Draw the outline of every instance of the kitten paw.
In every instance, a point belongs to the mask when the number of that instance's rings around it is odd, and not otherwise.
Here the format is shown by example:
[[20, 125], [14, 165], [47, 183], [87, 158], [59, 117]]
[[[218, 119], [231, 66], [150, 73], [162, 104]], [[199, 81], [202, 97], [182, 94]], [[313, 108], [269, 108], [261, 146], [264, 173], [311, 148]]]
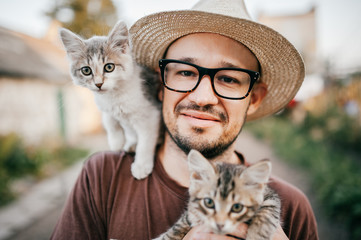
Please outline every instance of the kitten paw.
[[132, 163], [131, 168], [132, 175], [137, 179], [140, 180], [146, 177], [152, 172], [153, 168], [153, 162], [150, 164], [140, 164], [135, 161], [136, 162]]
[[130, 144], [126, 143], [123, 148], [124, 151], [129, 152], [136, 152], [136, 143], [132, 144]]

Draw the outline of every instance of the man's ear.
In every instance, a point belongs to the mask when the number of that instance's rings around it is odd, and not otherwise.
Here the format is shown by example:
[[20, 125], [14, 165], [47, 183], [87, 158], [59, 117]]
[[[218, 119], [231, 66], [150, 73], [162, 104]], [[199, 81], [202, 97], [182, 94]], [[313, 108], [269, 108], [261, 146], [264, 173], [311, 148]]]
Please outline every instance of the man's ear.
[[[158, 91], [158, 98], [161, 103], [163, 100], [163, 96], [164, 88], [162, 84], [160, 84]], [[156, 72], [158, 76], [158, 80], [161, 82], [162, 82], [160, 69], [158, 68], [154, 71]]]
[[260, 105], [262, 101], [265, 97], [267, 93], [267, 85], [264, 83], [256, 83], [254, 86], [250, 98], [251, 96], [250, 104], [247, 113], [247, 115], [249, 115], [253, 114], [257, 110]]

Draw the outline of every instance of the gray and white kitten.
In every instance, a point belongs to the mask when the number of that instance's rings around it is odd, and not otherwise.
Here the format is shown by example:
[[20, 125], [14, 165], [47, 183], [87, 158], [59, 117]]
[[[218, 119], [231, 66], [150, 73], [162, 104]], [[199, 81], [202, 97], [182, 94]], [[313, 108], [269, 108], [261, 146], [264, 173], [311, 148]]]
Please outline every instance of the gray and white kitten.
[[96, 104], [102, 113], [103, 124], [106, 130], [109, 144], [111, 149], [115, 151], [121, 150], [130, 151], [135, 151], [135, 159], [131, 167], [132, 174], [135, 178], [140, 179], [144, 178], [150, 174], [153, 168], [154, 162], [154, 155], [160, 128], [160, 111], [158, 107], [150, 98], [145, 90], [145, 81], [142, 77], [142, 68], [136, 64], [131, 53], [128, 30], [124, 22], [118, 22], [110, 32], [108, 36], [95, 36], [87, 40], [83, 39], [67, 29], [60, 29], [60, 36], [70, 61], [71, 72], [71, 76], [75, 84], [85, 87], [93, 91]]
[[267, 186], [271, 170], [271, 163], [267, 160], [260, 161], [248, 167], [241, 165], [234, 165], [223, 163], [216, 163], [213, 165], [196, 150], [191, 150], [188, 156], [188, 163], [191, 175], [191, 181], [189, 189], [190, 197], [187, 210], [175, 224], [171, 228], [156, 239], [159, 240], [173, 240], [182, 239], [193, 226], [203, 225], [210, 231], [217, 234], [227, 235], [233, 232], [240, 223], [248, 223], [249, 226], [246, 240], [269, 240], [275, 232], [280, 221], [281, 204], [277, 193]]

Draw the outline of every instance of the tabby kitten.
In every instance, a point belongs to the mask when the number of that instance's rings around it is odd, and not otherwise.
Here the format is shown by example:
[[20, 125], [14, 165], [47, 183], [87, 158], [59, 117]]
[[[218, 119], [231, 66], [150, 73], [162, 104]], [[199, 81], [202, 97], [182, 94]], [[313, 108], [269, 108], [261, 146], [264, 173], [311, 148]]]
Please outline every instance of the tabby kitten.
[[190, 198], [187, 211], [181, 217], [167, 232], [162, 234], [157, 240], [182, 239], [193, 226], [204, 225], [212, 232], [218, 234], [227, 235], [234, 231], [240, 223], [248, 223], [249, 226], [246, 240], [270, 240], [280, 221], [280, 201], [278, 195], [271, 189], [267, 185], [271, 171], [271, 163], [267, 160], [260, 161], [248, 167], [241, 165], [234, 165], [223, 163], [216, 163], [214, 166], [197, 151], [192, 150], [188, 156], [188, 163], [191, 174], [191, 181], [189, 189]]
[[110, 32], [108, 36], [95, 36], [87, 40], [84, 40], [67, 29], [60, 29], [60, 35], [70, 61], [71, 75], [74, 83], [87, 88], [94, 92], [95, 101], [102, 114], [103, 124], [106, 130], [109, 144], [111, 149], [115, 151], [122, 150], [136, 152], [135, 159], [131, 167], [132, 174], [135, 178], [140, 179], [145, 178], [153, 170], [153, 159], [160, 128], [160, 110], [147, 94], [145, 90], [145, 81], [142, 77], [142, 68], [136, 64], [131, 54], [128, 30], [124, 22], [118, 22]]

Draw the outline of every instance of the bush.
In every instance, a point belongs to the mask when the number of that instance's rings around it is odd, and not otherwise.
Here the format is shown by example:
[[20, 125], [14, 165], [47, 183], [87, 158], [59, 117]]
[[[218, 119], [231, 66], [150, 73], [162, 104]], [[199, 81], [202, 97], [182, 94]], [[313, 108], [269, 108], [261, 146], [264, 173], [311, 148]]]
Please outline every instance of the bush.
[[306, 169], [311, 176], [312, 186], [315, 193], [325, 211], [330, 217], [339, 219], [345, 223], [349, 229], [353, 239], [361, 239], [361, 232], [359, 226], [361, 226], [361, 179], [360, 172], [361, 168], [360, 164], [361, 128], [349, 118], [336, 109], [331, 109], [323, 115], [318, 117], [310, 115], [306, 118], [304, 123], [299, 125], [294, 124], [285, 116], [272, 117], [254, 122], [245, 127], [259, 137], [265, 139], [271, 143], [277, 154], [290, 163], [299, 165]]
[[50, 174], [46, 170], [47, 166], [54, 165], [58, 171], [73, 163], [77, 160], [84, 157], [88, 154], [88, 150], [74, 148], [67, 146], [63, 146], [50, 150], [51, 149], [33, 148], [25, 147], [20, 138], [14, 134], [10, 134], [5, 136], [0, 136], [0, 206], [5, 205], [16, 197], [15, 193], [11, 190], [11, 183], [16, 179], [18, 179], [28, 175], [34, 176], [39, 179], [46, 177]]
[[350, 117], [343, 113], [343, 111], [336, 107], [330, 107], [320, 116], [312, 114], [308, 114], [303, 124], [300, 126], [303, 131], [306, 131], [310, 134], [315, 131], [319, 131], [320, 134], [318, 140], [316, 136], [316, 140], [321, 141], [334, 148], [340, 149], [341, 151], [353, 153], [357, 154], [361, 154], [361, 128], [359, 124], [355, 119]]
[[27, 153], [19, 137], [14, 134], [9, 135], [0, 137], [0, 165], [2, 169], [6, 169], [6, 173], [11, 177], [17, 177], [28, 173], [32, 173], [36, 172], [39, 168], [40, 163], [38, 158], [31, 158]]
[[27, 174], [33, 174], [39, 170], [39, 162], [37, 158], [33, 158], [29, 157], [22, 144], [21, 140], [14, 134], [9, 135], [0, 137], [0, 205], [3, 205], [10, 201], [15, 197], [10, 188], [11, 180]]

